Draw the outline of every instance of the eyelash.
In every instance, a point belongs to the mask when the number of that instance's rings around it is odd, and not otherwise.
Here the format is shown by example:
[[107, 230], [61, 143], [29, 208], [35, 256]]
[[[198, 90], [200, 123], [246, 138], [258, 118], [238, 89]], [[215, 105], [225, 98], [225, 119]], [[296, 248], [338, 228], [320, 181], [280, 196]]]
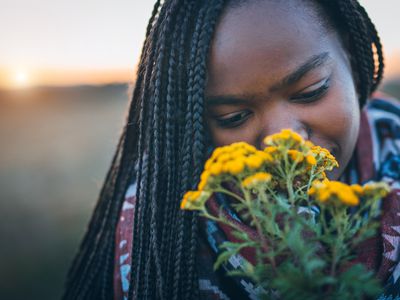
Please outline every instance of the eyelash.
[[245, 110], [238, 113], [233, 116], [228, 118], [224, 118], [216, 119], [217, 122], [219, 127], [226, 128], [234, 128], [240, 126], [243, 122], [247, 120], [248, 116], [249, 118], [251, 114], [251, 112], [247, 110]]
[[325, 80], [324, 84], [315, 90], [310, 92], [300, 94], [296, 96], [291, 98], [291, 101], [297, 103], [310, 103], [315, 101], [321, 98], [328, 90], [330, 86], [330, 78], [329, 78]]
[[[322, 86], [313, 91], [305, 93], [300, 94], [290, 99], [292, 102], [299, 103], [311, 103], [319, 99], [326, 93], [330, 86], [330, 78], [328, 78]], [[234, 128], [239, 126], [251, 116], [251, 111], [245, 110], [238, 113], [233, 116], [228, 118], [224, 118], [216, 119], [219, 127], [226, 128]]]

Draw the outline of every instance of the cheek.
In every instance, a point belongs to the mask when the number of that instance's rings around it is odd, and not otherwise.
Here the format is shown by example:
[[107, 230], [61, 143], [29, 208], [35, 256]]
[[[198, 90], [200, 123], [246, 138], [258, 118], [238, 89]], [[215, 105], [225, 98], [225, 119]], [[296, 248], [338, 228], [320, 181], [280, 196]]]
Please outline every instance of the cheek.
[[357, 110], [352, 107], [349, 102], [346, 98], [335, 97], [328, 100], [326, 105], [321, 105], [318, 110], [315, 111], [313, 115], [314, 126], [311, 126], [316, 132], [321, 131], [321, 134], [338, 142], [344, 142], [349, 134], [354, 131], [359, 117]]
[[353, 148], [357, 139], [360, 120], [360, 112], [357, 95], [355, 89], [354, 83], [351, 79], [341, 76], [333, 85], [329, 103], [332, 111], [332, 131], [336, 133], [343, 151], [347, 148]]
[[358, 103], [355, 105], [350, 105], [350, 103], [343, 103], [341, 111], [338, 113], [341, 113], [341, 118], [337, 120], [340, 134], [340, 144], [342, 153], [342, 158], [346, 164], [350, 158], [353, 152], [357, 139], [359, 131], [360, 117], [360, 111], [358, 107]]
[[354, 86], [352, 81], [347, 82], [337, 81], [333, 85], [329, 94], [319, 106], [307, 117], [310, 122], [310, 126], [318, 137], [328, 142], [333, 142], [338, 148], [337, 158], [342, 169], [347, 165], [352, 155], [358, 136], [360, 120], [360, 111], [357, 97]]

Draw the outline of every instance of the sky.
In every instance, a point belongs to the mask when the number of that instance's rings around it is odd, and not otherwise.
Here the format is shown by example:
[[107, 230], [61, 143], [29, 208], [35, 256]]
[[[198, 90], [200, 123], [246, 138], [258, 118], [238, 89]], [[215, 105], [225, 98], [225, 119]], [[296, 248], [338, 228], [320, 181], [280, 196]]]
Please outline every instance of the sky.
[[[42, 84], [106, 83], [112, 81], [127, 81], [134, 77], [134, 70], [138, 60], [144, 38], [146, 25], [152, 10], [154, 0], [0, 0], [0, 86], [10, 86]], [[400, 26], [400, 0], [361, 0], [377, 27], [384, 45], [386, 54], [393, 67], [389, 66], [389, 73], [400, 72], [400, 37], [398, 33]]]

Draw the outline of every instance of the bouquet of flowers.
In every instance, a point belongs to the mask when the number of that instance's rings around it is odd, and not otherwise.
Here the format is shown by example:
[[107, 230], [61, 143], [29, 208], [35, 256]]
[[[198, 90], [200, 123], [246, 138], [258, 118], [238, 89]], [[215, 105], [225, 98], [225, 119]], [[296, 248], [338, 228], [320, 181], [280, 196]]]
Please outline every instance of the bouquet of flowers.
[[[369, 183], [363, 186], [357, 185], [348, 185], [338, 181], [330, 181], [325, 174], [339, 165], [328, 150], [315, 145], [289, 129], [264, 138], [265, 150], [259, 150], [249, 144], [241, 142], [222, 147], [216, 148], [206, 163], [196, 191], [187, 191], [181, 203], [181, 209], [199, 211], [202, 216], [231, 227], [235, 236], [240, 242], [225, 242], [222, 246], [222, 251], [214, 265], [215, 269], [246, 247], [254, 248], [257, 262], [255, 265], [245, 261], [243, 271], [229, 272], [233, 276], [246, 276], [260, 286], [262, 291], [259, 298], [272, 299], [321, 299], [359, 299], [376, 296], [381, 290], [380, 284], [372, 272], [360, 263], [354, 263], [356, 250], [360, 243], [373, 236], [378, 228], [379, 209], [377, 200], [385, 196], [390, 191], [385, 183]], [[240, 217], [257, 231], [257, 238], [251, 237], [226, 218], [223, 213], [211, 214], [207, 208], [207, 202], [213, 193], [222, 193], [228, 195], [232, 201], [230, 205]]]

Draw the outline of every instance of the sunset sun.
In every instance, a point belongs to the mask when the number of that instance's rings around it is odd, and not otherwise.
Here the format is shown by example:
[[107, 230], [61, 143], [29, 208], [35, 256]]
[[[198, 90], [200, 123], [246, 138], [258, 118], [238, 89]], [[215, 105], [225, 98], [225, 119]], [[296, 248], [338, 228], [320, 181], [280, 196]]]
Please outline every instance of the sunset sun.
[[16, 86], [21, 87], [25, 87], [29, 85], [29, 74], [24, 70], [19, 70], [15, 72], [14, 77], [14, 81], [16, 85]]

